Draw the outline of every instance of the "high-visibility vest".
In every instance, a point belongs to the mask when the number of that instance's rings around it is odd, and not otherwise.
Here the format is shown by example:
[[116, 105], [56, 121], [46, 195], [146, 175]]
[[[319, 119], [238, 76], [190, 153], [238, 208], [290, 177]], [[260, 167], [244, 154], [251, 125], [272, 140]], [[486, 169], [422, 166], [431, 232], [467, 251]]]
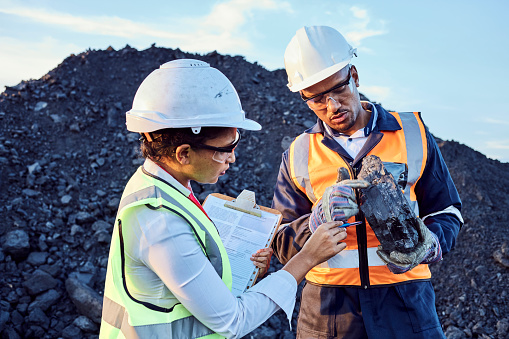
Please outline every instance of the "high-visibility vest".
[[[375, 234], [364, 218], [364, 224], [347, 228], [346, 248], [334, 257], [309, 271], [306, 277], [307, 281], [320, 285], [361, 286], [366, 287], [373, 285], [385, 285], [420, 279], [429, 279], [431, 275], [428, 265], [422, 264], [403, 274], [392, 274], [376, 253], [377, 248], [380, 244]], [[415, 193], [415, 185], [421, 176], [425, 166], [427, 157], [427, 143], [425, 129], [418, 112], [402, 113], [390, 112], [398, 121], [402, 129], [395, 131], [384, 131], [381, 140], [366, 155], [375, 155], [380, 158], [388, 171], [392, 173], [395, 179], [402, 187], [404, 195], [417, 216], [419, 211]], [[320, 200], [326, 187], [335, 183], [337, 179], [337, 167], [344, 167], [348, 169], [352, 179], [357, 176], [351, 165], [336, 152], [330, 149], [322, 143], [323, 134], [319, 133], [312, 134], [304, 133], [295, 139], [289, 150], [289, 159], [290, 175], [295, 186], [302, 191], [315, 206]], [[349, 218], [349, 222], [355, 221], [356, 216]]]
[[149, 208], [179, 215], [188, 223], [203, 251], [227, 287], [231, 290], [232, 282], [231, 269], [227, 254], [216, 228], [204, 213], [187, 197], [169, 183], [147, 172], [141, 166], [127, 184], [122, 196], [112, 236], [105, 286], [100, 334], [100, 338], [174, 338], [223, 338], [198, 321], [182, 304], [178, 303], [169, 308], [160, 307], [134, 298], [129, 292], [128, 287], [129, 277], [125, 273], [125, 266], [123, 234], [129, 232], [129, 223], [135, 206], [145, 205]]

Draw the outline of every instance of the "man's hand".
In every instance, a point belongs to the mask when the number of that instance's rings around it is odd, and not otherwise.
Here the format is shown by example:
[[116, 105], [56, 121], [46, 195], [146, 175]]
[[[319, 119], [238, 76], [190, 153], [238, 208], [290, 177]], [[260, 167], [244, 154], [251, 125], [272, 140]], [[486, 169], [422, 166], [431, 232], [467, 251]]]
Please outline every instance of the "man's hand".
[[418, 231], [419, 235], [419, 241], [416, 247], [409, 253], [404, 253], [397, 251], [392, 251], [388, 253], [383, 249], [382, 245], [378, 245], [377, 255], [384, 261], [391, 272], [397, 274], [405, 273], [422, 263], [427, 264], [438, 262], [442, 259], [442, 254], [440, 244], [436, 235], [431, 232], [422, 221], [419, 217], [418, 219], [419, 227]]
[[323, 223], [331, 221], [342, 221], [346, 220], [352, 216], [356, 215], [359, 211], [355, 195], [354, 188], [365, 187], [369, 186], [368, 182], [361, 180], [344, 180], [326, 188], [321, 200], [316, 206], [310, 216], [309, 223], [309, 227], [312, 233]]

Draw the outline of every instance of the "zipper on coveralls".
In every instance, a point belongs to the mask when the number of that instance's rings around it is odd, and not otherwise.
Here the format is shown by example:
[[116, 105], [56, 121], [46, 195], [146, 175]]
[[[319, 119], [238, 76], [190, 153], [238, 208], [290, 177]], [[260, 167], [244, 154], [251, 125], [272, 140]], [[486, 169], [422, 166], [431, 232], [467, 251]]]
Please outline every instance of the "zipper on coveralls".
[[[362, 224], [356, 226], [356, 231], [358, 248], [359, 260], [359, 270], [361, 285], [365, 290], [370, 286], [369, 277], [368, 259], [367, 252], [367, 237], [366, 224], [365, 220], [364, 215], [359, 208], [359, 212], [356, 217], [356, 221], [362, 221]], [[348, 166], [349, 171], [352, 179], [357, 179], [358, 172], [358, 168], [354, 168], [352, 163], [345, 161]], [[358, 191], [356, 191], [356, 198], [357, 202], [360, 202], [360, 195]]]

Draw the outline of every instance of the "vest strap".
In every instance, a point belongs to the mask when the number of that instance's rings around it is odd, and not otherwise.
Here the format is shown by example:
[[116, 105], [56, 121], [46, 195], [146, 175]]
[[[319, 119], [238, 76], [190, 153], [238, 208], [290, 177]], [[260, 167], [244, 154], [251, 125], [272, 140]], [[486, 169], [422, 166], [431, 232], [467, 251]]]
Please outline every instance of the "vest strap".
[[[359, 268], [359, 250], [351, 250], [345, 249], [318, 267], [329, 268]], [[376, 252], [377, 248], [373, 247], [371, 248], [367, 248], [368, 266], [385, 266], [385, 264], [379, 257]]]
[[[129, 323], [129, 317], [124, 307], [105, 296], [103, 300], [103, 306], [104, 310], [102, 320], [108, 324], [121, 331], [124, 336], [128, 339], [133, 338], [168, 338], [177, 339], [200, 338], [215, 334], [214, 332], [205, 326], [192, 316], [179, 319], [170, 323], [146, 325], [142, 326], [131, 326]], [[217, 335], [218, 339], [221, 337]]]
[[[305, 193], [313, 204], [317, 201], [313, 191], [308, 170], [309, 146], [310, 134], [305, 133], [296, 138], [296, 139], [291, 145], [289, 154], [291, 175], [294, 181], [294, 183], [299, 189]], [[295, 166], [295, 164], [302, 164], [302, 166]]]
[[411, 188], [416, 182], [420, 176], [426, 160], [427, 155], [424, 151], [423, 141], [425, 139], [421, 132], [422, 132], [420, 126], [417, 116], [418, 112], [412, 113], [406, 112], [408, 113], [400, 113], [399, 116], [405, 132], [405, 140], [407, 157], [408, 171], [408, 179], [407, 186], [404, 191], [404, 195], [407, 199], [411, 208], [412, 208], [416, 215], [419, 215], [419, 211], [417, 203], [411, 197]]

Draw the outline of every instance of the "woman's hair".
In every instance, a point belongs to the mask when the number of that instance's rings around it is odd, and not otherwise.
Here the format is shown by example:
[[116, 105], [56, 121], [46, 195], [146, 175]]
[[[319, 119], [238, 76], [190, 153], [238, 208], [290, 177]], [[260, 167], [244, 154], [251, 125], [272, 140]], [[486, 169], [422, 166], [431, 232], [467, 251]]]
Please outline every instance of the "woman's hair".
[[169, 128], [149, 133], [153, 141], [148, 141], [146, 137], [142, 135], [141, 142], [141, 153], [144, 158], [148, 158], [154, 161], [158, 161], [163, 157], [174, 157], [175, 149], [182, 144], [202, 144], [211, 139], [222, 136], [230, 127], [202, 127], [199, 134], [194, 134], [191, 128]]

